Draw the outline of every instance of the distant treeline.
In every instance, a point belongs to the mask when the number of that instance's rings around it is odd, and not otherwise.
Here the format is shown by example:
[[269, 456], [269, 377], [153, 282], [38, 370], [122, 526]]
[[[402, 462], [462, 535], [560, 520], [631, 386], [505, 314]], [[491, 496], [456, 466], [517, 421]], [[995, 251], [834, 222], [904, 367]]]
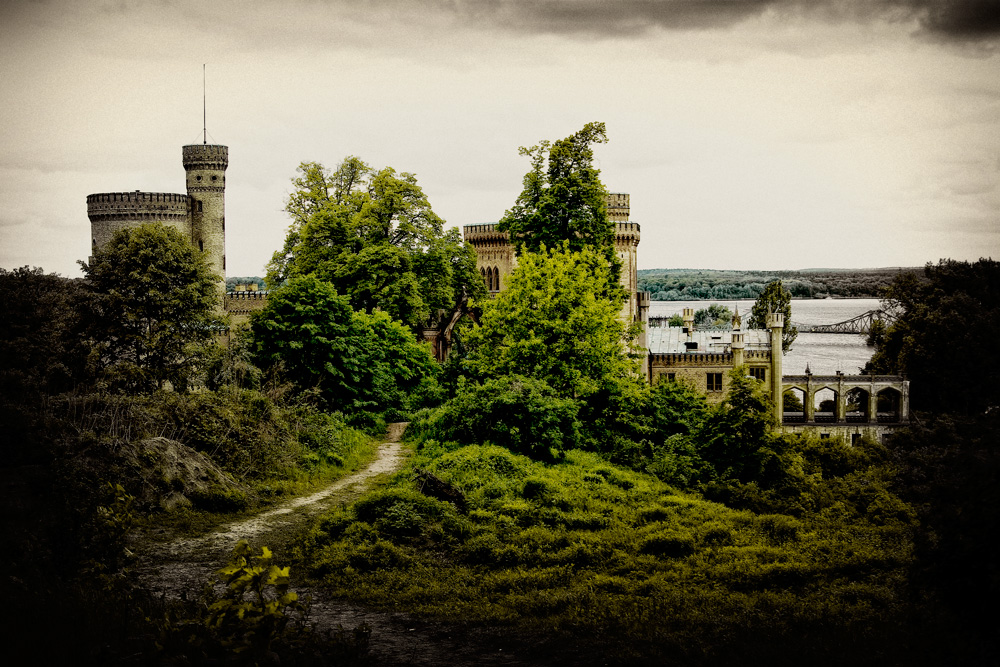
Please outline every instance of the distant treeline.
[[226, 291], [233, 291], [236, 285], [257, 284], [257, 289], [262, 291], [267, 289], [266, 283], [264, 278], [256, 276], [250, 277], [226, 277]]
[[878, 298], [898, 274], [912, 271], [919, 273], [921, 269], [892, 267], [876, 269], [810, 269], [798, 271], [754, 271], [697, 269], [649, 269], [637, 271], [639, 291], [650, 291], [652, 300], [664, 301], [756, 299], [770, 281], [779, 279], [795, 298], [823, 298], [827, 297], [858, 298]]

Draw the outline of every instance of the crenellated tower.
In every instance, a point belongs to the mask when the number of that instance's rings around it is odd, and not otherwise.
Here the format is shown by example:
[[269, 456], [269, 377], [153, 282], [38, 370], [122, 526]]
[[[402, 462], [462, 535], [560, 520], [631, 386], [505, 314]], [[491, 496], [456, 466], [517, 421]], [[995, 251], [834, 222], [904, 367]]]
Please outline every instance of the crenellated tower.
[[88, 216], [91, 222], [91, 239], [93, 252], [103, 247], [119, 229], [135, 227], [145, 223], [158, 223], [174, 228], [199, 251], [203, 253], [210, 271], [218, 276], [218, 309], [222, 311], [225, 288], [225, 174], [228, 164], [228, 147], [221, 145], [183, 145], [182, 160], [186, 175], [187, 193], [116, 192], [92, 194], [87, 197]]
[[186, 172], [186, 189], [191, 202], [191, 243], [205, 255], [211, 271], [220, 277], [220, 296], [224, 294], [225, 262], [225, 172], [228, 165], [228, 147], [222, 145], [185, 145], [182, 150], [183, 165]]

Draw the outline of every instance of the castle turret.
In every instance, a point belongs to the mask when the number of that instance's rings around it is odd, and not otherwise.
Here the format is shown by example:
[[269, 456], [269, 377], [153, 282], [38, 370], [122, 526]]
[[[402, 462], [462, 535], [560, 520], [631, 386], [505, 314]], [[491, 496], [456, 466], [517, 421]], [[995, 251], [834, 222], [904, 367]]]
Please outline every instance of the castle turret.
[[779, 312], [767, 314], [766, 325], [770, 332], [771, 362], [771, 391], [777, 423], [781, 425], [783, 417], [783, 378], [782, 363], [783, 353], [782, 342], [784, 323], [784, 314]]
[[694, 312], [694, 308], [683, 308], [682, 315], [683, 326], [686, 331], [689, 340], [693, 338], [693, 334], [695, 326]]
[[186, 173], [187, 192], [191, 200], [191, 241], [193, 246], [205, 254], [208, 267], [219, 276], [220, 309], [221, 300], [225, 293], [225, 172], [228, 165], [228, 147], [221, 145], [196, 144], [183, 146], [183, 163]]

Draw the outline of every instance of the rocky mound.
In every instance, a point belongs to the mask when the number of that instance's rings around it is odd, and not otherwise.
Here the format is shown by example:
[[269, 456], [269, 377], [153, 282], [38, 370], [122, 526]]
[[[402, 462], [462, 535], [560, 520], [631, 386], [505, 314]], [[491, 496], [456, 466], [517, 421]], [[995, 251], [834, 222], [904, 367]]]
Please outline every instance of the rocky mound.
[[196, 506], [203, 509], [218, 511], [233, 511], [245, 508], [248, 503], [249, 488], [235, 480], [203, 454], [179, 442], [161, 437], [157, 437], [130, 443], [124, 447], [121, 453], [127, 465], [136, 471], [139, 484], [135, 500], [141, 506], [152, 509], [157, 508], [168, 510], [183, 506]]

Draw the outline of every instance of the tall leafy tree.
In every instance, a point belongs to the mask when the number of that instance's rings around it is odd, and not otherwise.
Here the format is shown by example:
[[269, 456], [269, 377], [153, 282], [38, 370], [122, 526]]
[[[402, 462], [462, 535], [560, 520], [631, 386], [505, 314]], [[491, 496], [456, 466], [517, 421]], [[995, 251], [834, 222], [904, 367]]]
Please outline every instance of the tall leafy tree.
[[377, 171], [355, 156], [349, 156], [332, 172], [316, 161], [301, 164], [285, 209], [293, 219], [283, 249], [275, 254], [268, 267], [268, 284], [276, 287], [292, 277], [312, 275], [335, 286], [354, 308], [370, 312], [378, 309], [413, 327], [427, 321], [439, 309], [451, 309], [464, 284], [472, 297], [485, 297], [485, 288], [476, 268], [474, 249], [463, 242], [457, 229], [444, 230], [444, 221], [434, 213], [414, 174], [400, 173], [389, 167]]
[[347, 297], [339, 295], [332, 284], [310, 275], [290, 279], [270, 295], [266, 307], [252, 316], [251, 327], [257, 357], [263, 367], [281, 364], [288, 378], [304, 389], [316, 389], [327, 407], [348, 412], [382, 412], [387, 409], [403, 407], [408, 394], [426, 379], [434, 377], [438, 369], [427, 347], [416, 342], [408, 329], [382, 312], [367, 313], [353, 310]]
[[0, 399], [20, 400], [37, 393], [54, 394], [69, 390], [88, 379], [88, 348], [86, 341], [84, 316], [89, 295], [81, 280], [73, 280], [25, 266], [11, 270], [0, 268]]
[[123, 388], [146, 390], [162, 386], [168, 380], [177, 388], [184, 388], [200, 357], [201, 346], [217, 335], [219, 296], [216, 285], [222, 278], [212, 274], [202, 255], [175, 229], [153, 223], [117, 231], [109, 242], [96, 252], [91, 263], [80, 262], [93, 296], [89, 335], [94, 340], [102, 365], [112, 379]]
[[784, 315], [784, 327], [782, 337], [782, 352], [784, 353], [791, 349], [792, 344], [797, 336], [799, 330], [791, 324], [791, 293], [783, 287], [782, 282], [779, 278], [770, 282], [765, 286], [752, 307], [747, 326], [751, 329], [762, 329], [766, 328], [768, 314], [777, 312]]
[[973, 263], [942, 259], [937, 265], [927, 264], [922, 276], [910, 272], [898, 276], [884, 294], [883, 308], [898, 314], [897, 319], [879, 336], [875, 336], [876, 349], [868, 369], [877, 373], [905, 374], [911, 381], [911, 406], [917, 409], [975, 415], [1000, 404], [1000, 352], [990, 339], [993, 332], [1000, 331], [1000, 262], [990, 259], [981, 259]]
[[514, 205], [499, 222], [498, 229], [508, 233], [518, 252], [537, 252], [543, 247], [556, 248], [567, 242], [570, 251], [579, 251], [586, 247], [593, 248], [606, 259], [615, 279], [610, 285], [616, 285], [621, 263], [614, 249], [614, 224], [608, 217], [606, 207], [607, 192], [599, 177], [600, 172], [593, 164], [593, 145], [608, 142], [604, 122], [591, 122], [572, 135], [555, 142], [543, 141], [533, 147], [519, 147], [519, 153], [530, 158], [532, 168], [523, 178], [523, 188]]
[[725, 399], [700, 426], [696, 437], [702, 444], [702, 456], [715, 470], [719, 478], [766, 484], [777, 482], [783, 474], [784, 464], [781, 458], [785, 448], [785, 442], [774, 430], [773, 404], [763, 384], [746, 375], [745, 368], [741, 367], [730, 372], [730, 387]]
[[506, 289], [484, 305], [480, 327], [469, 332], [465, 337], [469, 353], [465, 363], [475, 377], [486, 378], [517, 374], [544, 380], [562, 397], [579, 398], [594, 394], [607, 386], [637, 378], [638, 365], [630, 350], [631, 334], [619, 318], [620, 301], [606, 298], [607, 278], [603, 256], [593, 249], [569, 250], [568, 243], [551, 250], [542, 246], [539, 253], [526, 253], [522, 255]]

